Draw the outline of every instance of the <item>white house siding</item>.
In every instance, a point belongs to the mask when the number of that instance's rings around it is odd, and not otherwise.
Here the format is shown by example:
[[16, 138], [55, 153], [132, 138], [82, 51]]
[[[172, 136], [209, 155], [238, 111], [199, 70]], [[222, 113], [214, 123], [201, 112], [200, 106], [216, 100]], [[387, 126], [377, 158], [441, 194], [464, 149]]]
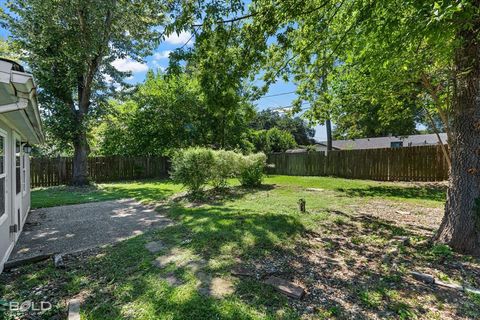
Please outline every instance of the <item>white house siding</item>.
[[[25, 161], [25, 170], [21, 170], [20, 180], [25, 182], [25, 188], [21, 187], [20, 194], [21, 200], [18, 207], [15, 201], [16, 195], [15, 150], [15, 133], [19, 136], [21, 140], [25, 139], [21, 135], [8, 124], [4, 118], [0, 114], [0, 136], [5, 135], [4, 155], [5, 159], [4, 169], [6, 174], [5, 179], [5, 206], [4, 212], [0, 217], [0, 272], [3, 272], [3, 266], [12, 250], [15, 243], [19, 236], [27, 217], [30, 207], [30, 164], [29, 157], [23, 153], [23, 148], [21, 148], [21, 161]], [[9, 227], [13, 225], [17, 225], [17, 233], [11, 233]], [[0, 177], [0, 200], [2, 197], [2, 179]], [[19, 219], [18, 210], [20, 210], [20, 221]], [[25, 179], [22, 175], [26, 174]]]
[[25, 72], [22, 66], [10, 60], [0, 58], [0, 128], [5, 140], [2, 148], [5, 160], [4, 166], [0, 166], [0, 199], [5, 198], [5, 202], [0, 201], [0, 272], [23, 228], [30, 206], [30, 169], [28, 157], [23, 154], [23, 143], [36, 144], [43, 143], [44, 139], [36, 95], [36, 87], [32, 75]]

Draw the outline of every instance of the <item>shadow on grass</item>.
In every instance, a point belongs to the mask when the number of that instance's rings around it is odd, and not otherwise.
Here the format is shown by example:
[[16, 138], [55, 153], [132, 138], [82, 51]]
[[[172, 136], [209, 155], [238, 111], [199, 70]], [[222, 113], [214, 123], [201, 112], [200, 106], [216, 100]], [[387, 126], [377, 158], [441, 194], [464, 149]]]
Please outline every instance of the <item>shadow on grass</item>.
[[206, 204], [218, 206], [223, 205], [227, 202], [241, 199], [248, 195], [252, 195], [258, 192], [274, 190], [276, 186], [275, 184], [264, 184], [258, 187], [250, 188], [239, 186], [230, 186], [225, 188], [219, 189], [212, 188], [205, 190], [200, 194], [196, 196], [187, 193], [173, 198], [172, 200], [177, 203], [184, 201], [191, 202], [194, 206], [198, 206]]
[[[443, 313], [429, 312], [430, 308], [435, 310], [440, 305], [458, 318], [479, 318], [480, 299], [465, 298], [461, 292], [446, 288], [434, 287], [415, 280], [409, 275], [410, 271], [424, 270], [430, 274], [440, 271], [453, 277], [460, 277], [474, 282], [471, 286], [478, 286], [478, 280], [473, 277], [478, 271], [478, 265], [463, 264], [460, 269], [458, 261], [462, 261], [462, 255], [454, 255], [450, 253], [447, 257], [436, 254], [430, 244], [424, 244], [409, 227], [398, 227], [394, 222], [366, 215], [352, 216], [340, 211], [330, 212], [340, 219], [333, 219], [327, 227], [329, 234], [309, 233], [309, 245], [304, 244], [295, 250], [295, 256], [290, 261], [291, 267], [298, 278], [310, 274], [315, 274], [316, 281], [309, 287], [309, 294], [305, 303], [315, 303], [320, 296], [324, 299], [323, 308], [330, 306], [338, 309], [335, 318], [346, 319], [396, 318], [403, 319], [428, 318], [442, 318]], [[397, 235], [408, 236], [412, 239], [412, 243], [406, 246], [394, 240]], [[425, 304], [424, 296], [432, 296], [430, 303]], [[312, 256], [312, 246], [316, 247], [316, 256]]]
[[[186, 207], [174, 202], [168, 210], [170, 217], [177, 221], [175, 225], [125, 241], [75, 264], [75, 269], [59, 270], [40, 276], [45, 283], [53, 283], [63, 291], [66, 299], [84, 290], [90, 292], [89, 298], [82, 308], [83, 319], [117, 319], [121, 318], [142, 319], [294, 319], [302, 317], [293, 308], [289, 300], [254, 278], [243, 279], [234, 283], [235, 294], [220, 300], [202, 296], [193, 285], [192, 275], [180, 268], [175, 274], [186, 284], [176, 288], [168, 285], [160, 278], [172, 268], [158, 269], [151, 264], [157, 256], [173, 252], [173, 248], [187, 249], [207, 262], [206, 272], [227, 277], [232, 266], [245, 262], [255, 262], [262, 268], [265, 261], [276, 262], [273, 274], [289, 280], [300, 279], [307, 287], [308, 294], [303, 300], [294, 302], [301, 309], [313, 305], [326, 314], [325, 318], [354, 318], [359, 319], [397, 317], [421, 317], [425, 311], [420, 302], [411, 302], [403, 297], [419, 297], [431, 294], [446, 307], [463, 316], [461, 309], [464, 301], [457, 293], [444, 290], [432, 292], [430, 288], [409, 278], [408, 272], [429, 263], [417, 248], [403, 247], [389, 259], [383, 259], [393, 237], [399, 235], [413, 235], [409, 227], [398, 227], [395, 223], [369, 216], [352, 216], [340, 211], [332, 211], [332, 216], [325, 227], [311, 237], [315, 245], [303, 240], [312, 232], [306, 230], [299, 214], [281, 214], [260, 209], [256, 210], [215, 205], [226, 201], [227, 197], [194, 207]], [[145, 242], [161, 240], [167, 248], [154, 256], [144, 248]], [[234, 189], [231, 200], [246, 196], [240, 189]], [[445, 273], [458, 272], [450, 266], [442, 266]], [[29, 274], [28, 278], [39, 279]], [[345, 264], [337, 262], [343, 259]]]
[[341, 188], [335, 190], [346, 194], [348, 197], [371, 197], [390, 198], [413, 199], [429, 200], [433, 201], [442, 202], [446, 200], [446, 187], [411, 187], [377, 186], [368, 186], [370, 187], [358, 188], [353, 188], [349, 189]]
[[[257, 281], [240, 282], [235, 285], [235, 295], [220, 299], [202, 296], [196, 289], [189, 285], [175, 289], [160, 281], [161, 274], [168, 271], [168, 267], [159, 269], [151, 264], [155, 257], [144, 249], [145, 238], [135, 238], [120, 244], [109, 250], [105, 256], [92, 259], [89, 264], [88, 274], [94, 274], [96, 281], [101, 278], [103, 283], [88, 286], [96, 288], [85, 306], [85, 319], [114, 319], [123, 317], [130, 312], [121, 307], [128, 304], [132, 309], [131, 318], [214, 319], [246, 319], [275, 318], [278, 312], [284, 314], [284, 318], [297, 318], [296, 314], [289, 306], [286, 298], [275, 293], [272, 288]], [[167, 247], [165, 254], [172, 253], [175, 248], [189, 251], [209, 263], [204, 272], [214, 275], [228, 275], [230, 270], [239, 260], [260, 259], [274, 252], [280, 252], [285, 256], [295, 254], [281, 245], [306, 231], [297, 217], [289, 215], [240, 210], [214, 206], [187, 208], [174, 203], [170, 209], [170, 217], [182, 222], [145, 236], [151, 240], [161, 240]], [[180, 269], [175, 274], [188, 283], [188, 274]], [[209, 286], [208, 280], [203, 279], [203, 285]], [[106, 290], [106, 284], [115, 284]]]

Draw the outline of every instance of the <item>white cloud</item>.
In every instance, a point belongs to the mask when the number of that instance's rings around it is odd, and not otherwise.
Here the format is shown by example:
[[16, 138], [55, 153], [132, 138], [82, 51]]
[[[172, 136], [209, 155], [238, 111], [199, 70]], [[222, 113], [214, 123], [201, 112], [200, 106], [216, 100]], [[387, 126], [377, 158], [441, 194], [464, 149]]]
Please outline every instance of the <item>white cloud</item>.
[[113, 82], [113, 78], [109, 75], [108, 74], [104, 74], [102, 75], [105, 81], [109, 84], [111, 84]]
[[153, 69], [161, 70], [159, 71], [165, 71], [166, 68], [162, 66], [155, 60], [152, 61]]
[[[191, 37], [192, 36], [191, 33], [184, 31], [179, 34], [175, 33], [175, 32], [168, 36], [165, 40], [166, 43], [177, 45], [182, 45], [186, 43]], [[191, 41], [187, 44], [190, 45], [192, 44], [192, 41]]]
[[116, 59], [116, 60], [112, 62], [112, 67], [113, 66], [118, 70], [122, 72], [126, 72], [129, 71], [133, 73], [144, 72], [148, 70], [148, 68], [147, 64], [139, 62], [127, 57], [128, 58], [120, 59]]
[[169, 58], [169, 56], [172, 51], [170, 50], [166, 50], [164, 51], [156, 52], [153, 56], [154, 59], [157, 60], [165, 59]]

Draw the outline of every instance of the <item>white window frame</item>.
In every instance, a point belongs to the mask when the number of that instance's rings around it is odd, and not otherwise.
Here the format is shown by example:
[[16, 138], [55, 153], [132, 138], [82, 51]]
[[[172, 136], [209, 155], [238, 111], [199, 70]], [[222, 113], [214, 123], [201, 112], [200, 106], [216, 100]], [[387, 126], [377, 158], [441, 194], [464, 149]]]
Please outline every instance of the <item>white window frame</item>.
[[0, 179], [4, 177], [4, 212], [0, 217], [0, 224], [4, 223], [7, 218], [8, 220], [9, 216], [9, 211], [7, 207], [8, 203], [8, 195], [9, 197], [7, 178], [8, 178], [7, 173], [8, 169], [7, 162], [7, 149], [8, 147], [7, 132], [2, 129], [0, 129], [0, 136], [4, 138], [3, 153], [4, 160], [3, 163], [3, 172], [4, 173], [0, 174]]
[[[20, 134], [19, 136], [18, 133], [14, 136], [14, 155], [13, 159], [14, 167], [14, 171], [11, 175], [15, 177], [15, 190], [13, 190], [15, 196], [19, 196], [18, 195], [22, 196], [22, 144]], [[20, 172], [20, 178], [19, 182], [20, 186], [20, 190], [17, 194], [17, 183], [16, 179], [17, 161], [17, 153], [19, 158], [20, 162], [19, 166]], [[19, 143], [19, 148], [18, 153], [17, 150], [17, 143]]]
[[25, 157], [29, 155], [23, 152], [23, 151], [25, 144], [24, 142], [22, 145], [21, 143], [21, 148], [20, 152], [21, 156], [21, 180], [22, 196], [25, 196], [27, 192], [27, 170], [25, 162]]

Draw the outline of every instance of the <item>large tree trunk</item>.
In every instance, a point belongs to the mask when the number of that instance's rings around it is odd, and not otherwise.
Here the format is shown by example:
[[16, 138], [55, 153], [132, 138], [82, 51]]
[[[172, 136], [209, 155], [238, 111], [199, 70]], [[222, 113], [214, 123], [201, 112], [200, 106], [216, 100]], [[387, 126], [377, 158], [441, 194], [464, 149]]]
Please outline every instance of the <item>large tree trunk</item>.
[[332, 134], [331, 121], [332, 120], [328, 119], [325, 122], [326, 127], [327, 143], [327, 151], [329, 151], [333, 150], [332, 138]]
[[89, 148], [85, 132], [80, 132], [77, 136], [74, 141], [73, 171], [72, 184], [78, 186], [86, 185], [89, 184], [88, 173], [88, 162], [87, 160], [89, 152]]
[[480, 256], [480, 128], [480, 46], [477, 40], [476, 30], [480, 27], [478, 25], [469, 30], [459, 32], [458, 37], [463, 44], [457, 51], [455, 56], [456, 78], [454, 88], [453, 115], [452, 127], [451, 156], [452, 164], [444, 218], [436, 236], [437, 241], [448, 244], [456, 251], [473, 255]]
[[88, 113], [90, 102], [91, 87], [93, 78], [94, 71], [91, 71], [87, 77], [79, 76], [78, 81], [78, 110], [74, 110], [77, 131], [73, 143], [74, 147], [73, 168], [72, 184], [78, 186], [86, 185], [89, 184], [88, 173], [88, 155], [90, 150], [88, 145], [85, 118]]

